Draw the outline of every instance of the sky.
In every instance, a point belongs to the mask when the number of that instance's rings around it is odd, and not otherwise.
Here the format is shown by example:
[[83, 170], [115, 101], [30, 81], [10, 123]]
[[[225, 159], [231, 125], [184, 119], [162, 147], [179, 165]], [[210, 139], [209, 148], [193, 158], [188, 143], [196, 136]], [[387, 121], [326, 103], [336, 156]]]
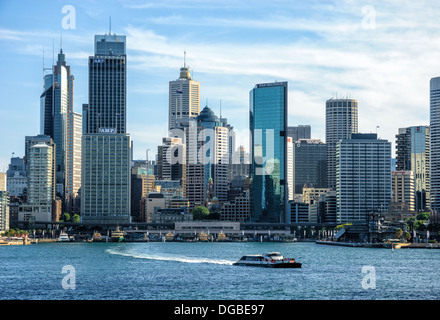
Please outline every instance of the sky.
[[236, 130], [239, 144], [246, 144], [249, 127], [249, 91], [258, 83], [288, 81], [289, 126], [311, 125], [312, 138], [325, 140], [325, 101], [331, 98], [351, 98], [359, 101], [359, 132], [377, 132], [380, 138], [392, 142], [394, 154], [395, 138], [399, 128], [429, 124], [429, 80], [440, 75], [440, 2], [432, 0], [409, 1], [405, 0], [372, 1], [342, 0], [303, 1], [289, 0], [245, 0], [198, 1], [164, 0], [160, 1], [136, 0], [0, 0], [0, 157], [0, 172], [6, 171], [12, 155], [23, 157], [25, 136], [39, 134], [40, 97], [43, 87], [43, 64], [49, 68], [61, 45], [74, 77], [74, 111], [81, 113], [83, 104], [88, 102], [87, 60], [94, 54], [93, 35], [109, 33], [111, 19], [111, 32], [127, 36], [127, 132], [131, 135], [134, 146], [134, 159], [145, 160], [148, 152], [149, 159], [153, 159], [162, 140], [167, 134], [169, 81], [176, 80], [183, 65], [184, 52], [193, 77], [201, 86], [201, 110], [207, 103], [219, 116], [221, 103], [222, 114]]

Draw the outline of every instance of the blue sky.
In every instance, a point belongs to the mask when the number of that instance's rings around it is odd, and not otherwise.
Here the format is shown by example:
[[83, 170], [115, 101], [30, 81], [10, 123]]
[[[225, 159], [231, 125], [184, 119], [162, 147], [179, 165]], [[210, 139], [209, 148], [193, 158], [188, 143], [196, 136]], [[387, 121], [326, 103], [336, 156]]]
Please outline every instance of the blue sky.
[[[394, 142], [399, 127], [429, 124], [429, 79], [440, 75], [440, 26], [438, 22], [440, 1], [358, 1], [354, 0], [300, 1], [289, 0], [269, 1], [184, 1], [112, 0], [108, 1], [14, 0], [0, 0], [0, 95], [0, 171], [5, 171], [13, 152], [18, 156], [24, 156], [24, 136], [39, 134], [39, 97], [42, 92], [43, 49], [46, 67], [52, 65], [52, 49], [60, 50], [60, 35], [63, 40], [63, 50], [75, 76], [74, 93], [74, 110], [81, 113], [82, 103], [87, 103], [87, 57], [93, 54], [93, 36], [108, 32], [110, 15], [112, 20], [112, 33], [127, 35], [128, 75], [127, 128], [134, 142], [134, 159], [145, 159], [146, 149], [150, 149], [150, 157], [154, 156], [163, 136], [167, 135], [168, 99], [168, 82], [177, 78], [183, 62], [183, 51], [187, 51], [187, 62], [193, 72], [193, 77], [201, 83], [202, 109], [206, 101], [217, 114], [222, 103], [222, 113], [237, 130], [243, 142], [247, 142], [249, 92], [257, 82], [289, 81], [289, 125], [308, 124], [312, 126], [312, 138], [325, 139], [325, 101], [332, 97], [351, 97], [359, 101], [359, 131], [364, 132], [378, 132], [380, 137]], [[64, 29], [62, 8], [68, 4], [75, 9], [75, 29]]]

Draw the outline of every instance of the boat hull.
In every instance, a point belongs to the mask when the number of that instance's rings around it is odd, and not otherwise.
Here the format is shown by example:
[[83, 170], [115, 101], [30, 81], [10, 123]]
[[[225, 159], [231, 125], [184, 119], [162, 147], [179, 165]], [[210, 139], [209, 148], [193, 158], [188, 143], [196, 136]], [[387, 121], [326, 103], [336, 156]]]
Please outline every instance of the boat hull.
[[291, 263], [290, 262], [282, 263], [257, 263], [249, 263], [241, 262], [237, 262], [232, 265], [243, 266], [263, 267], [270, 268], [301, 268], [302, 264], [302, 263], [295, 262]]

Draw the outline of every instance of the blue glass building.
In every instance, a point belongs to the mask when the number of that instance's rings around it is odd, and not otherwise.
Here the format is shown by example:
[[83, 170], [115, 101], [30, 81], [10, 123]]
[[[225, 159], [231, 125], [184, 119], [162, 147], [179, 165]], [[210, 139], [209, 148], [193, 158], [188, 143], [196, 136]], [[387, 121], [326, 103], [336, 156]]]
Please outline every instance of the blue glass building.
[[287, 82], [276, 82], [274, 83], [268, 83], [258, 84], [250, 92], [250, 123], [252, 166], [251, 178], [252, 182], [253, 210], [252, 221], [259, 222], [286, 223], [286, 213], [287, 189], [286, 173], [287, 153], [287, 114], [288, 110], [287, 97], [288, 87]]

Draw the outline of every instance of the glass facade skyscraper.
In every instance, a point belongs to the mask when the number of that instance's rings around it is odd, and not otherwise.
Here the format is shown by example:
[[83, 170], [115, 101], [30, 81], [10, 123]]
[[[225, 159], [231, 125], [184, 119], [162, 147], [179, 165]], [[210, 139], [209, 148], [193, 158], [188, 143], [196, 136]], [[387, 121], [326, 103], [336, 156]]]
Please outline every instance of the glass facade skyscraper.
[[274, 83], [268, 83], [258, 84], [250, 92], [250, 128], [252, 153], [252, 171], [251, 176], [253, 185], [252, 189], [253, 203], [252, 221], [286, 223], [287, 181], [286, 177], [287, 173], [286, 167], [287, 157], [287, 106], [288, 86], [287, 82], [276, 82]]

